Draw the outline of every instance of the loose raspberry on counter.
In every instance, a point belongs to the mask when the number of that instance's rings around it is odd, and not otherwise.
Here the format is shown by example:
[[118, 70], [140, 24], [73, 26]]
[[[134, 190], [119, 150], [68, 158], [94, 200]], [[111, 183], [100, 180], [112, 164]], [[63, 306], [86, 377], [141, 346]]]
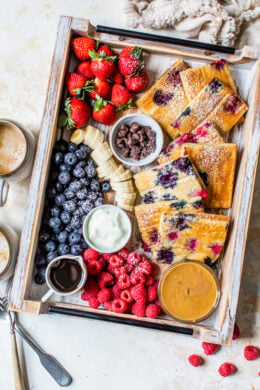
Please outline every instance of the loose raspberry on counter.
[[224, 363], [220, 366], [218, 370], [219, 374], [223, 376], [224, 377], [230, 376], [231, 375], [235, 373], [236, 369], [236, 368], [233, 364], [226, 362]]
[[157, 298], [157, 291], [156, 287], [152, 286], [148, 286], [147, 291], [147, 298], [148, 302], [152, 302], [156, 300]]
[[130, 287], [131, 285], [130, 277], [126, 274], [121, 274], [123, 275], [119, 276], [117, 283], [119, 288], [122, 289], [126, 289]]
[[144, 283], [146, 279], [144, 275], [139, 273], [139, 272], [134, 269], [131, 273], [130, 276], [130, 280], [132, 285], [135, 285], [140, 283]]
[[159, 317], [160, 312], [160, 308], [155, 304], [149, 304], [146, 309], [146, 315], [148, 318], [152, 318], [153, 319], [157, 317], [158, 315]]
[[112, 302], [112, 311], [116, 313], [122, 313], [126, 311], [127, 309], [127, 304], [124, 300], [120, 299], [114, 299]]
[[98, 284], [100, 288], [101, 289], [102, 289], [112, 284], [113, 282], [113, 277], [110, 273], [106, 272], [101, 272], [98, 276]]
[[140, 263], [141, 261], [141, 255], [139, 255], [139, 254], [135, 252], [131, 252], [128, 257], [127, 259], [127, 263], [132, 265], [136, 265]]
[[86, 261], [86, 263], [90, 261], [97, 260], [98, 260], [99, 256], [99, 252], [98, 252], [95, 250], [91, 248], [84, 250], [83, 255], [83, 259], [85, 263]]
[[112, 289], [113, 293], [113, 298], [115, 299], [119, 299], [121, 294], [121, 290], [122, 291], [119, 287], [118, 285], [114, 285]]
[[132, 313], [138, 317], [144, 317], [145, 315], [146, 310], [146, 306], [145, 303], [139, 302], [135, 302], [132, 306]]
[[247, 361], [255, 360], [258, 356], [258, 351], [257, 347], [253, 346], [246, 346], [244, 350], [244, 355], [245, 359], [249, 360]]
[[90, 278], [87, 282], [85, 286], [84, 285], [83, 293], [82, 293], [81, 297], [83, 300], [87, 300], [92, 296], [96, 297], [98, 295], [99, 289], [96, 280]]
[[112, 304], [109, 300], [109, 302], [104, 302], [104, 306], [106, 310], [111, 311], [112, 311]]
[[120, 295], [120, 298], [125, 301], [125, 302], [130, 303], [133, 301], [133, 298], [129, 289], [126, 289], [122, 291]]
[[117, 268], [121, 267], [124, 263], [124, 261], [122, 257], [117, 255], [114, 255], [109, 258], [109, 263], [113, 268]]
[[143, 274], [146, 275], [150, 275], [152, 271], [152, 267], [151, 263], [147, 260], [145, 260], [141, 262], [138, 266], [138, 271]]
[[96, 297], [92, 296], [90, 297], [89, 298], [89, 304], [90, 308], [95, 309], [97, 309], [99, 307], [100, 303]]
[[219, 347], [219, 345], [212, 343], [204, 342], [202, 343], [202, 347], [204, 351], [204, 352], [206, 355], [210, 355], [214, 354], [218, 351]]
[[130, 253], [127, 249], [122, 249], [116, 253], [120, 256], [126, 261]]
[[131, 288], [131, 294], [133, 298], [135, 301], [144, 303], [145, 302], [147, 297], [147, 293], [145, 287], [142, 283], [140, 283]]
[[87, 265], [87, 270], [89, 275], [96, 275], [100, 273], [102, 269], [102, 264], [97, 260], [91, 260]]
[[233, 333], [232, 340], [236, 340], [240, 335], [240, 330], [237, 324], [235, 323], [234, 329]]
[[98, 294], [97, 298], [100, 303], [104, 303], [110, 301], [111, 295], [111, 293], [109, 289], [105, 288], [101, 290], [100, 290]]
[[189, 363], [192, 365], [192, 366], [197, 367], [201, 365], [202, 365], [203, 361], [203, 360], [199, 355], [193, 354], [194, 355], [190, 355], [188, 358]]

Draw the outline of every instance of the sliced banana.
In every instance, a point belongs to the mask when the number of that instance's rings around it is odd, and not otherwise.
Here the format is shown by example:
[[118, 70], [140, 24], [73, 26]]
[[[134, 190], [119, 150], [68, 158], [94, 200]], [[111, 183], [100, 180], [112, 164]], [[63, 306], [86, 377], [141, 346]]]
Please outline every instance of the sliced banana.
[[99, 178], [109, 177], [109, 175], [113, 173], [118, 167], [118, 166], [116, 162], [112, 156], [109, 160], [108, 160], [103, 164], [96, 169]]
[[122, 198], [117, 195], [115, 197], [115, 201], [118, 203], [128, 205], [134, 205], [135, 201], [134, 199], [126, 199]]
[[85, 130], [84, 141], [84, 143], [88, 145], [91, 149], [95, 149], [101, 145], [104, 139], [104, 135], [103, 132], [96, 128], [90, 125], [88, 125]]
[[134, 206], [125, 204], [126, 203], [119, 203], [118, 201], [117, 206], [127, 211], [134, 211]]
[[129, 170], [127, 170], [120, 175], [116, 175], [115, 177], [111, 178], [111, 183], [116, 182], [122, 182], [128, 180], [132, 178], [132, 172]]
[[96, 149], [91, 153], [91, 157], [99, 166], [106, 162], [112, 155], [113, 154], [111, 149], [108, 143], [106, 142], [104, 142]]
[[134, 202], [136, 198], [136, 192], [130, 193], [125, 193], [120, 191], [116, 191], [116, 198], [124, 199], [126, 200], [130, 200]]
[[76, 144], [77, 145], [78, 145], [84, 141], [85, 134], [85, 130], [80, 129], [76, 129], [78, 130], [75, 130], [72, 134], [70, 138], [70, 141]]
[[107, 178], [111, 179], [115, 178], [115, 177], [120, 175], [124, 173], [125, 171], [125, 170], [123, 166], [124, 165], [120, 165], [117, 170], [112, 173], [114, 174], [112, 174]]
[[113, 190], [123, 192], [128, 192], [133, 193], [134, 191], [134, 187], [131, 179], [128, 181], [116, 183], [111, 183], [111, 186]]

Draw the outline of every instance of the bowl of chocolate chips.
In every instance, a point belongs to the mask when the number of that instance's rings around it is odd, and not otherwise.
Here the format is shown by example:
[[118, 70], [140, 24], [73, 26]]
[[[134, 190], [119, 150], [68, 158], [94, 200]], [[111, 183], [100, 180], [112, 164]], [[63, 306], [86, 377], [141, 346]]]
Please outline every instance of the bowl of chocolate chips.
[[159, 155], [163, 146], [163, 133], [158, 123], [153, 119], [146, 115], [137, 113], [123, 116], [114, 125], [110, 134], [110, 146], [116, 158], [126, 165], [139, 166], [143, 166], [152, 163]]

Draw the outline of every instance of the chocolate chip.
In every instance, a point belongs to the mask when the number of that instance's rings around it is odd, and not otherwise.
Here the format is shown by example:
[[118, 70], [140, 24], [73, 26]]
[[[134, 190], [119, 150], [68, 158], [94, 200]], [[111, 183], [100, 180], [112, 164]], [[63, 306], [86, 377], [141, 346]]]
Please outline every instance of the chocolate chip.
[[135, 122], [131, 124], [130, 127], [130, 132], [133, 133], [137, 132], [138, 131], [140, 127], [138, 123]]
[[122, 153], [123, 157], [128, 158], [130, 155], [130, 149], [129, 148], [125, 148]]

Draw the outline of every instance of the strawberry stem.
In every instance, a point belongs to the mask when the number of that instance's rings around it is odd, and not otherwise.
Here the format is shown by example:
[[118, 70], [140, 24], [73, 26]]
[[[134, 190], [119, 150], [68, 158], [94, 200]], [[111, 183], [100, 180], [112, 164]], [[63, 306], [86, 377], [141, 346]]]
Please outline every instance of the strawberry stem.
[[117, 108], [116, 109], [117, 112], [123, 111], [130, 108], [134, 106], [134, 103], [132, 98], [130, 98], [128, 102], [125, 104], [121, 104], [119, 103]]
[[96, 95], [97, 99], [95, 103], [93, 111], [96, 112], [98, 111], [107, 105], [107, 101], [106, 101], [98, 95]]

